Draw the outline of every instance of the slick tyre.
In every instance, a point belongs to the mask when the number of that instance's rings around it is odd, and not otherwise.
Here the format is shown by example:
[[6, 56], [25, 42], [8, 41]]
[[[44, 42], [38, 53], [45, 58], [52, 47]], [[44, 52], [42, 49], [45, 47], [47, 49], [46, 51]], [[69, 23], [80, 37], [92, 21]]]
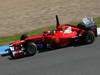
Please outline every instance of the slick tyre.
[[20, 40], [24, 40], [28, 37], [30, 36], [26, 34], [22, 34], [20, 38]]
[[31, 42], [30, 41], [27, 45], [27, 46], [26, 50], [29, 56], [32, 56], [38, 53], [37, 47], [35, 43]]
[[90, 44], [94, 42], [95, 40], [95, 36], [93, 32], [91, 31], [86, 31], [83, 36], [83, 39], [86, 44]]

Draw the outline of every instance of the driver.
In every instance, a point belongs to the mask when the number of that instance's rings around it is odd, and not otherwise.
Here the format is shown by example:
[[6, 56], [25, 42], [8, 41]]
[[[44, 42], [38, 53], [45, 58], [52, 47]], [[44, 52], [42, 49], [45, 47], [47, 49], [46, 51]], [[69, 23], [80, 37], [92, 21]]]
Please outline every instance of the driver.
[[71, 26], [66, 29], [64, 31], [65, 35], [67, 33], [72, 33], [72, 27]]

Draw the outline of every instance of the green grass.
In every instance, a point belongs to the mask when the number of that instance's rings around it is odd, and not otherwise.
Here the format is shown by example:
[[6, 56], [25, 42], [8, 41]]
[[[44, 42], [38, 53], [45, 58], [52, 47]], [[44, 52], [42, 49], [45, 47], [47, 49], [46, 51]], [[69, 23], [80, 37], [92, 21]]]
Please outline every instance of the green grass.
[[96, 18], [94, 18], [94, 20], [99, 28], [100, 26], [100, 17]]
[[[8, 45], [10, 43], [14, 41], [18, 41], [20, 38], [21, 34], [15, 34], [15, 35], [3, 37], [0, 37], [0, 46], [4, 45]], [[49, 27], [45, 27], [39, 28], [30, 32], [27, 32], [27, 34], [31, 35], [35, 35], [42, 34], [42, 32], [46, 30], [50, 30], [54, 29], [54, 26], [47, 26]], [[100, 17], [96, 18], [94, 18], [95, 22], [96, 22], [98, 27], [100, 27]], [[77, 23], [70, 23], [73, 25], [77, 25]]]

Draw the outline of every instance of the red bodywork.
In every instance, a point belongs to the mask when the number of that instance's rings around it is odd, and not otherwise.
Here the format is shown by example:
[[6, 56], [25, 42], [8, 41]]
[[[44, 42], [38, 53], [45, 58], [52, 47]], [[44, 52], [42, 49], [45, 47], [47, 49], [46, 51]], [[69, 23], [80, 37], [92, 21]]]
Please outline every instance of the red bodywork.
[[[48, 43], [55, 46], [64, 46], [69, 44], [73, 42], [73, 38], [75, 38], [79, 36], [79, 34], [83, 34], [84, 32], [85, 31], [81, 29], [76, 27], [77, 26], [73, 26], [66, 24], [67, 25], [63, 25], [56, 27], [56, 29], [53, 34], [48, 34], [45, 36], [44, 36], [47, 43]], [[73, 28], [72, 29], [72, 32], [70, 33], [64, 33], [64, 30], [68, 28], [69, 27]]]
[[[80, 33], [82, 35], [85, 31], [85, 30], [78, 28], [78, 27], [66, 24], [64, 25], [57, 26], [55, 30], [53, 31], [48, 30], [48, 31], [45, 32], [41, 35], [31, 36], [27, 38], [24, 40], [19, 41], [11, 43], [13, 46], [17, 46], [25, 43], [28, 41], [31, 41], [37, 44], [38, 43], [39, 44], [40, 43], [44, 43], [56, 46], [64, 46], [69, 44], [72, 43], [73, 39], [74, 38], [78, 37]], [[64, 33], [64, 30], [68, 28], [69, 27], [73, 28], [72, 29], [72, 32], [70, 33]]]

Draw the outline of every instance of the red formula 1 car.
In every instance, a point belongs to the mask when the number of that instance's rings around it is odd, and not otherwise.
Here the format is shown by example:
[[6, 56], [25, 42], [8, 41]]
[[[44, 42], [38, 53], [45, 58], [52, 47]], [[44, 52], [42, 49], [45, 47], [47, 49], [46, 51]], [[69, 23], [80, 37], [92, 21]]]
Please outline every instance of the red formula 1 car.
[[89, 44], [94, 42], [95, 38], [96, 36], [97, 38], [97, 28], [95, 23], [92, 19], [88, 18], [83, 18], [81, 23], [80, 23], [76, 26], [68, 25], [70, 24], [60, 25], [59, 23], [58, 16], [56, 16], [57, 25], [55, 30], [49, 30], [42, 33], [44, 34], [33, 36], [27, 36], [26, 34], [22, 35], [20, 39], [22, 40], [16, 42], [12, 42], [9, 46], [9, 49], [7, 51], [8, 55], [9, 55], [14, 58], [17, 57], [22, 56], [33, 55], [37, 53], [39, 49], [50, 48], [63, 47], [68, 45], [72, 43], [79, 42], [83, 42]]

